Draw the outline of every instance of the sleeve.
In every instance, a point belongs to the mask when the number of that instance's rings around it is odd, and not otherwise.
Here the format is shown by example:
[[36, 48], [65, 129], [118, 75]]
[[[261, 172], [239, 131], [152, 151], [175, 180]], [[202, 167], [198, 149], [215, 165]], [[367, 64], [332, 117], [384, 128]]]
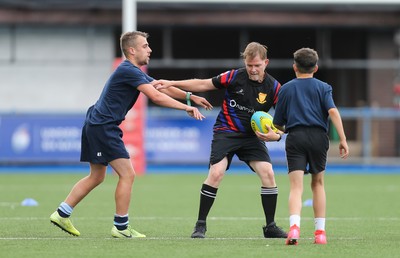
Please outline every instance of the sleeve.
[[273, 119], [273, 124], [275, 124], [279, 126], [285, 126], [287, 121], [286, 120], [284, 115], [286, 111], [285, 110], [286, 105], [285, 104], [285, 100], [284, 93], [281, 92], [283, 91], [279, 91], [279, 94], [278, 92], [279, 97], [277, 100], [276, 106], [275, 107], [275, 111]]
[[328, 84], [326, 84], [324, 95], [324, 105], [327, 111], [332, 108], [336, 108], [336, 106], [333, 99], [332, 92], [332, 87]]
[[146, 74], [145, 75], [149, 82], [151, 82], [155, 80], [154, 78]]
[[226, 88], [228, 87], [230, 83], [234, 80], [237, 73], [237, 70], [231, 70], [220, 74], [220, 75], [217, 76], [212, 78], [212, 81], [215, 87], [219, 89]]
[[153, 79], [153, 78], [149, 76], [139, 69], [137, 68], [135, 69], [129, 69], [125, 71], [124, 71], [126, 79], [128, 84], [135, 88], [143, 84], [149, 84]]

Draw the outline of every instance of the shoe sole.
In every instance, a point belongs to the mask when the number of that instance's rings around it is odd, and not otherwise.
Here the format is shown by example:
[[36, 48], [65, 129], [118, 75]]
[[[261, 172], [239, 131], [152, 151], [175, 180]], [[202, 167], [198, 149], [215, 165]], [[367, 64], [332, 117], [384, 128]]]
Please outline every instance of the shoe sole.
[[203, 239], [206, 237], [204, 236], [191, 236], [191, 238]]
[[298, 239], [289, 239], [286, 241], [286, 245], [298, 245], [298, 241], [297, 243]]
[[264, 236], [264, 238], [272, 238], [281, 239], [286, 238], [288, 237], [283, 235], [281, 236]]
[[73, 236], [74, 236], [78, 237], [78, 235], [73, 233], [66, 230], [57, 223], [53, 221], [50, 221], [51, 223], [59, 228], [63, 231]]
[[112, 235], [113, 238], [120, 239], [130, 239], [134, 237], [131, 236], [124, 236], [126, 235], [122, 236], [118, 236]]

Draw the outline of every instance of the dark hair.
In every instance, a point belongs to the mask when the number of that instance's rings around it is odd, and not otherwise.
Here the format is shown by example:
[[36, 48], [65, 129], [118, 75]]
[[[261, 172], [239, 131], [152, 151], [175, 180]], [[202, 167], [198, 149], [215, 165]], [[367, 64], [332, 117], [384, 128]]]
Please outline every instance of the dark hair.
[[294, 52], [294, 61], [300, 73], [312, 73], [318, 61], [318, 55], [316, 51], [310, 48], [302, 48]]
[[141, 36], [146, 38], [146, 40], [149, 36], [149, 34], [144, 32], [138, 31], [134, 31], [130, 32], [127, 32], [121, 35], [120, 42], [121, 51], [123, 52], [125, 56], [127, 56], [129, 47], [135, 47], [137, 37]]

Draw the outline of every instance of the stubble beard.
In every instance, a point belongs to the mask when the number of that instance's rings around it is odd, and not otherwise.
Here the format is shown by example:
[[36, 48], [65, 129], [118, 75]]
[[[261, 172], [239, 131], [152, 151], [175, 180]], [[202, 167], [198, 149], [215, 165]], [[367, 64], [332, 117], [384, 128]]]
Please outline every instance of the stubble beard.
[[259, 81], [263, 79], [259, 74], [250, 74], [249, 77], [250, 80], [255, 81]]

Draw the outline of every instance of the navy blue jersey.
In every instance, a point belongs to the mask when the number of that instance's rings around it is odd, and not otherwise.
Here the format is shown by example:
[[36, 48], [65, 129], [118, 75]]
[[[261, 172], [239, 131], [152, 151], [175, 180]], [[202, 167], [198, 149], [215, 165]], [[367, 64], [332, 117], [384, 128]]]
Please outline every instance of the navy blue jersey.
[[120, 64], [112, 74], [106, 83], [98, 100], [95, 104], [88, 109], [86, 117], [86, 122], [93, 125], [112, 123], [120, 124], [124, 120], [127, 113], [135, 103], [140, 93], [137, 87], [143, 84], [147, 84], [154, 80], [137, 67], [127, 60], [125, 60]]
[[281, 89], [279, 95], [279, 99], [275, 109], [274, 119], [273, 121], [275, 125], [285, 126], [286, 131], [297, 126], [316, 127], [320, 127], [327, 131], [328, 131], [328, 119], [329, 115], [328, 110], [336, 107], [333, 100], [332, 93], [332, 88], [330, 85], [315, 78], [304, 78], [300, 79], [294, 79], [284, 84]]
[[276, 104], [280, 87], [280, 83], [266, 72], [265, 79], [261, 83], [250, 80], [245, 68], [241, 68], [236, 70], [231, 70], [212, 78], [212, 81], [215, 87], [219, 89], [226, 89], [224, 99], [220, 111], [213, 128], [214, 133], [223, 132], [234, 132], [254, 135], [251, 125], [250, 119], [254, 112], [259, 111], [263, 111], [268, 112], [270, 108]]

